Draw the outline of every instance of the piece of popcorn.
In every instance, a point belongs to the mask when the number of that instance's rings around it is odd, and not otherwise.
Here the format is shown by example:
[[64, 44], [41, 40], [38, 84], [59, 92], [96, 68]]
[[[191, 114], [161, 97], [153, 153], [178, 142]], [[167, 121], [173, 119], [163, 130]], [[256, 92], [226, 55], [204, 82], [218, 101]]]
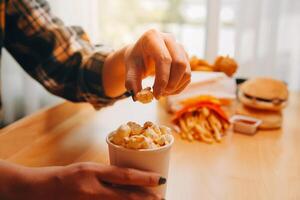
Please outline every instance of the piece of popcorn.
[[139, 92], [137, 93], [135, 97], [137, 101], [138, 101], [144, 104], [149, 103], [153, 100], [154, 96], [153, 98], [153, 93], [151, 91], [151, 87], [146, 87], [148, 88], [143, 89]]
[[172, 129], [166, 126], [162, 125], [160, 126], [159, 126], [161, 134], [164, 134], [162, 135], [167, 134], [171, 134], [172, 133]]
[[131, 129], [131, 135], [137, 135], [142, 133], [143, 127], [138, 124], [134, 122], [128, 122], [127, 124]]
[[170, 134], [163, 134], [165, 135], [161, 135], [155, 140], [156, 144], [160, 145], [158, 146], [163, 146], [170, 143], [171, 142], [171, 138]]
[[123, 145], [125, 143], [124, 138], [129, 137], [131, 132], [131, 128], [126, 124], [122, 124], [112, 135], [110, 140], [112, 140], [110, 141], [117, 145]]
[[141, 135], [133, 135], [135, 136], [131, 136], [128, 140], [126, 144], [126, 147], [132, 149], [142, 149], [146, 139], [145, 136]]
[[157, 134], [161, 135], [162, 134], [159, 126], [155, 124], [152, 126], [152, 128]]
[[117, 136], [117, 132], [115, 131], [112, 135], [109, 140], [114, 144], [119, 145], [121, 145], [122, 146], [124, 142], [123, 137]]
[[144, 130], [143, 134], [144, 136], [153, 140], [156, 140], [157, 139], [159, 135], [150, 127], [148, 127], [148, 128]]
[[146, 121], [143, 126], [144, 129], [148, 129], [146, 128], [151, 127], [154, 125], [152, 122], [148, 121]]
[[117, 129], [116, 134], [117, 136], [125, 138], [125, 137], [129, 137], [131, 132], [132, 131], [130, 126], [126, 124], [123, 124]]
[[153, 141], [152, 139], [148, 138], [146, 138], [142, 144], [143, 149], [153, 149], [158, 147]]

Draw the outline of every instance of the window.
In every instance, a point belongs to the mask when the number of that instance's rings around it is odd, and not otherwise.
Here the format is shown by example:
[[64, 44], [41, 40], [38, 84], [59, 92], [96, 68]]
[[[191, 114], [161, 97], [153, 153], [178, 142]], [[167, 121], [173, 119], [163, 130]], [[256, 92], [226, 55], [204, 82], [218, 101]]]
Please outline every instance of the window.
[[139, 36], [146, 30], [150, 28], [156, 28], [160, 30], [174, 34], [178, 41], [184, 44], [189, 53], [195, 55], [202, 56], [204, 55], [205, 33], [206, 11], [206, 1], [202, 0], [126, 0], [128, 1], [116, 0], [113, 1], [105, 0], [105, 13], [100, 13], [102, 20], [102, 35], [106, 43], [112, 44], [115, 46], [119, 46], [126, 43], [131, 42]]

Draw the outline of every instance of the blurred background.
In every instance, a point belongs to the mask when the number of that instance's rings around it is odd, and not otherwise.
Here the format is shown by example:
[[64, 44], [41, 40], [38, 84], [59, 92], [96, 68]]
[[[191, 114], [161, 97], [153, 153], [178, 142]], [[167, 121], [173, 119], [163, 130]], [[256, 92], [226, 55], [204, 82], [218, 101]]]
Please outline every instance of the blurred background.
[[[94, 44], [102, 43], [117, 48], [134, 41], [144, 32], [152, 27], [162, 31], [173, 33], [179, 41], [183, 44], [190, 55], [194, 55], [212, 62], [217, 55], [228, 55], [235, 58], [238, 62], [240, 67], [236, 76], [246, 78], [261, 75], [266, 75], [286, 81], [291, 91], [300, 91], [300, 0], [294, 0], [125, 0], [65, 0], [61, 1], [53, 0], [48, 0], [52, 8], [52, 12], [63, 20], [68, 25], [81, 25], [89, 35]], [[30, 78], [5, 50], [3, 50], [2, 69], [2, 95], [3, 101], [4, 123], [8, 124], [43, 107], [55, 104], [63, 100], [52, 95], [43, 89], [37, 82]]]

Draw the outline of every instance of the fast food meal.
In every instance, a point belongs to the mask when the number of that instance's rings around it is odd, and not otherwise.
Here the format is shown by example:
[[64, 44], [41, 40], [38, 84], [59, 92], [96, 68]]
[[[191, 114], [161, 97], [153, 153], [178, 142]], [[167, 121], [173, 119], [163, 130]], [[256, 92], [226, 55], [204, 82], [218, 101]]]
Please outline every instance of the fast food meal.
[[199, 71], [218, 72], [224, 72], [226, 75], [231, 77], [237, 70], [238, 66], [236, 61], [228, 56], [218, 56], [215, 61], [214, 64], [210, 64], [206, 61], [195, 56], [193, 56], [192, 58], [191, 56], [190, 63], [191, 69], [194, 71]]
[[264, 77], [257, 77], [249, 80], [243, 83], [239, 88], [238, 97], [241, 103], [237, 108], [237, 113], [240, 114], [257, 118], [263, 121], [259, 127], [259, 128], [264, 129], [271, 129], [280, 128], [282, 123], [282, 109], [287, 106], [288, 96], [288, 90], [286, 84], [283, 82], [275, 79]]
[[209, 144], [216, 142], [221, 142], [222, 138], [226, 133], [229, 126], [229, 121], [226, 113], [222, 110], [221, 106], [221, 102], [217, 99], [213, 97], [207, 96], [201, 96], [196, 98], [192, 98], [181, 102], [183, 105], [182, 109], [176, 112], [174, 116], [173, 121], [178, 127], [181, 138], [190, 141], [202, 141]]
[[143, 89], [139, 92], [136, 94], [135, 99], [140, 102], [144, 104], [150, 103], [153, 99], [153, 97], [154, 99], [153, 94], [151, 90], [151, 87], [146, 87], [148, 88]]
[[172, 139], [171, 136], [171, 130], [169, 127], [156, 125], [148, 121], [142, 126], [134, 122], [129, 122], [126, 124], [121, 125], [118, 129], [113, 132], [109, 139], [113, 144], [121, 146], [126, 148], [133, 149], [153, 149], [158, 148], [170, 143]]

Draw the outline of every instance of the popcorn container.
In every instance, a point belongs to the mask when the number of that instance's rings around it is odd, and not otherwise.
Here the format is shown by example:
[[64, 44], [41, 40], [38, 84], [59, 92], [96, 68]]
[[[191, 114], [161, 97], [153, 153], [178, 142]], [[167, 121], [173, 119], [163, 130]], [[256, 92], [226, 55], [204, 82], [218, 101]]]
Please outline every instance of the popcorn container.
[[[153, 149], [138, 149], [140, 150], [128, 149], [111, 143], [109, 139], [112, 133], [107, 136], [106, 141], [108, 145], [109, 151], [110, 164], [120, 167], [131, 168], [147, 171], [155, 172], [166, 178], [168, 177], [169, 164], [170, 156], [170, 151], [172, 146], [174, 142], [174, 138], [172, 135], [171, 138], [172, 138], [170, 143], [161, 147]], [[153, 191], [158, 194], [159, 194], [163, 197], [165, 197], [167, 186], [166, 184], [160, 186], [154, 187], [148, 187]]]

